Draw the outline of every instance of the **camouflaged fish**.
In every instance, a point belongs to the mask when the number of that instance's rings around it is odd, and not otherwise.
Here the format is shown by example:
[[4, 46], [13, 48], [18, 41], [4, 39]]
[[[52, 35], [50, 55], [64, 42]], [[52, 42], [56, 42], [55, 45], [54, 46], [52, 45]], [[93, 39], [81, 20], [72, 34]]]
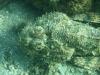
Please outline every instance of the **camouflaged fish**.
[[[26, 48], [26, 52], [34, 58], [34, 57], [39, 56], [41, 61], [50, 62], [48, 63], [55, 62], [67, 61], [74, 60], [71, 58], [75, 58], [77, 61], [74, 61], [75, 64], [79, 66], [82, 66], [87, 64], [87, 63], [84, 62], [83, 65], [79, 64], [80, 58], [78, 59], [76, 59], [77, 57], [82, 57], [84, 60], [86, 56], [88, 57], [93, 57], [97, 57], [97, 62], [96, 62], [98, 65], [98, 61], [100, 54], [100, 30], [96, 29], [92, 27], [87, 24], [82, 23], [71, 20], [66, 14], [58, 12], [52, 12], [41, 16], [42, 17], [38, 17], [34, 23], [35, 24], [25, 26], [19, 34], [21, 44]], [[91, 64], [94, 60], [92, 62], [92, 58], [91, 58]], [[91, 68], [90, 66], [89, 68]], [[100, 63], [99, 64], [100, 66]]]

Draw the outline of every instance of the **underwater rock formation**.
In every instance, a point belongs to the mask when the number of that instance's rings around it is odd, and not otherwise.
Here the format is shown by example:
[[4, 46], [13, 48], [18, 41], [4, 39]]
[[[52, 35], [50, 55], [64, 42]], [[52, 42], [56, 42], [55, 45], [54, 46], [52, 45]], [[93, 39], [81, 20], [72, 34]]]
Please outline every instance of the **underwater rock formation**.
[[[48, 13], [37, 18], [33, 25], [28, 25], [23, 28], [21, 32], [19, 32], [20, 41], [22, 44], [26, 49], [27, 54], [31, 56], [34, 60], [35, 58], [36, 63], [39, 62], [44, 63], [42, 64], [46, 64], [55, 63], [53, 62], [61, 63], [67, 61], [73, 60], [73, 59], [78, 61], [73, 61], [74, 64], [80, 66], [84, 68], [85, 67], [84, 65], [90, 65], [89, 67], [91, 70], [91, 67], [94, 68], [96, 67], [90, 64], [86, 64], [87, 61], [82, 61], [82, 63], [79, 63], [81, 59], [80, 58], [76, 59], [77, 56], [82, 57], [84, 59], [88, 59], [84, 57], [88, 56], [91, 57], [91, 56], [95, 57], [95, 56], [99, 59], [97, 56], [100, 56], [100, 32], [99, 30], [92, 27], [87, 24], [83, 24], [83, 23], [76, 22], [72, 20], [65, 14], [58, 12], [54, 12], [52, 13]], [[91, 63], [95, 65], [96, 62], [96, 64], [100, 65], [100, 63], [98, 63], [98, 60], [94, 63], [92, 63], [95, 60], [89, 59], [91, 60], [90, 63]], [[83, 65], [80, 65], [82, 64], [83, 62]], [[36, 59], [39, 58], [38, 60]]]

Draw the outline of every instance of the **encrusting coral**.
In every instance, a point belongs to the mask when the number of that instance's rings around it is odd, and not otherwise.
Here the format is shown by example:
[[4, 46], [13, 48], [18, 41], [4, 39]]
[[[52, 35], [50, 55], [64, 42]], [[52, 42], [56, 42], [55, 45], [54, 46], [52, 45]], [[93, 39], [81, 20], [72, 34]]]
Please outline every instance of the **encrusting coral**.
[[[83, 23], [76, 22], [70, 19], [66, 14], [58, 12], [54, 12], [52, 13], [48, 13], [44, 15], [41, 16], [43, 17], [38, 17], [34, 23], [33, 25], [28, 25], [23, 28], [21, 32], [19, 32], [20, 41], [24, 47], [25, 47], [27, 52], [36, 62], [37, 64], [37, 60], [39, 63], [40, 61], [45, 64], [46, 63], [52, 63], [56, 62], [59, 63], [72, 60], [70, 59], [75, 57], [72, 56], [78, 57], [77, 56], [83, 57], [81, 58], [85, 59], [85, 56], [93, 56], [93, 57], [100, 56], [100, 41], [97, 40], [100, 40], [100, 32], [99, 30], [92, 27], [87, 24], [83, 24]], [[74, 61], [75, 65], [81, 66], [85, 65], [87, 64], [83, 62], [83, 64], [84, 65], [81, 65], [82, 63], [79, 63], [79, 61]], [[91, 68], [92, 65], [90, 64], [89, 68]], [[36, 59], [38, 57], [40, 57], [40, 59]], [[98, 62], [97, 60], [96, 64]], [[93, 69], [95, 67], [94, 65]], [[96, 57], [98, 58], [100, 57]], [[78, 59], [80, 60], [80, 58]], [[91, 60], [92, 62], [92, 59]]]

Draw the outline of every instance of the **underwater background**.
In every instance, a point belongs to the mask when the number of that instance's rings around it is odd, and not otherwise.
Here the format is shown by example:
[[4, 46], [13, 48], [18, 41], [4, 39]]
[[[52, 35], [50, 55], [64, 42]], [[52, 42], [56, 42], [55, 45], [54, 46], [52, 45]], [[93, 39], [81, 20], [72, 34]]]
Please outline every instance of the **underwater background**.
[[0, 0], [0, 75], [99, 75], [100, 73], [100, 0]]

